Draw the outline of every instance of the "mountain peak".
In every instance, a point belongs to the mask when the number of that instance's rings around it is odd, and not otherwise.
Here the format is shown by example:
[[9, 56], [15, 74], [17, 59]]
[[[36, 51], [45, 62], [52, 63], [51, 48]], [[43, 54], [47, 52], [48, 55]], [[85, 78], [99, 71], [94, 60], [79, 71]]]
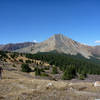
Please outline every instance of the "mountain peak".
[[59, 41], [57, 42], [61, 41], [68, 40], [66, 41], [71, 40], [73, 40], [69, 38], [60, 33], [56, 34], [55, 35], [50, 38], [52, 38], [56, 41]]
[[57, 33], [59, 34], [54, 34], [54, 36], [65, 36], [61, 33]]
[[25, 48], [22, 50], [21, 51], [30, 53], [45, 52], [56, 51], [62, 53], [69, 54], [73, 55], [80, 54], [87, 58], [89, 58], [90, 55], [91, 57], [91, 52], [89, 50], [87, 46], [82, 45], [79, 43], [67, 37], [60, 33], [61, 34], [56, 34], [53, 36], [49, 38], [49, 39], [37, 44], [34, 46], [28, 47], [30, 48]]
[[54, 37], [67, 37], [63, 35], [64, 34], [59, 33], [57, 34], [55, 34]]

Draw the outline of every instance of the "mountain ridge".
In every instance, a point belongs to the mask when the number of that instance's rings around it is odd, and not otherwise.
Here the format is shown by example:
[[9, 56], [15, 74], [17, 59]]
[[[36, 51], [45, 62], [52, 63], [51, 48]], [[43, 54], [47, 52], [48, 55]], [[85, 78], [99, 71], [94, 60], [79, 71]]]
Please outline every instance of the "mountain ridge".
[[22, 43], [11, 43], [3, 45], [0, 45], [0, 50], [5, 51], [12, 51], [26, 47], [27, 47], [31, 45], [35, 45], [35, 43], [33, 42], [24, 42]]
[[[4, 50], [4, 51], [8, 50], [9, 51], [13, 51], [23, 53], [30, 53], [34, 54], [40, 52], [47, 52], [56, 51], [60, 53], [62, 53], [74, 55], [80, 54], [86, 58], [94, 57], [95, 55], [95, 57], [100, 59], [100, 46], [91, 46], [85, 45], [74, 40], [71, 40], [73, 39], [67, 37], [62, 34], [56, 34], [46, 40], [42, 42], [38, 43], [26, 42], [27, 45], [24, 45], [22, 42], [22, 46], [19, 47], [19, 45], [17, 48], [10, 48], [9, 50], [8, 46], [9, 48], [9, 44], [4, 46], [4, 48], [1, 44], [0, 48], [1, 46], [0, 50]], [[16, 44], [14, 44], [15, 46], [16, 47]], [[4, 49], [1, 49], [2, 48]]]
[[88, 50], [89, 46], [81, 44], [80, 43], [73, 40], [69, 38], [64, 36], [65, 35], [59, 34], [55, 34], [55, 35], [44, 41], [33, 46], [27, 47], [22, 49], [16, 50], [19, 52], [33, 53], [34, 55], [34, 53], [43, 52], [49, 52], [55, 50], [59, 52], [61, 52], [67, 54], [75, 55], [78, 54], [78, 53], [83, 55], [84, 57], [89, 58], [89, 56], [92, 56], [91, 52]]

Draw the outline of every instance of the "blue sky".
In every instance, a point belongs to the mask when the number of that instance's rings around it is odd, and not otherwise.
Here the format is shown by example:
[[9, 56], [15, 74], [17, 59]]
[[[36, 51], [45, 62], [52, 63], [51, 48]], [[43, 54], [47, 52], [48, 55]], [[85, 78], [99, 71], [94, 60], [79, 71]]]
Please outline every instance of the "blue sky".
[[[68, 37], [72, 38], [72, 39], [77, 41], [83, 43], [90, 45], [100, 45], [100, 0], [0, 0], [0, 44], [22, 42], [27, 41], [31, 41], [36, 40], [40, 42], [47, 39], [48, 38], [57, 33], [61, 33]], [[96, 44], [95, 42], [96, 40]]]

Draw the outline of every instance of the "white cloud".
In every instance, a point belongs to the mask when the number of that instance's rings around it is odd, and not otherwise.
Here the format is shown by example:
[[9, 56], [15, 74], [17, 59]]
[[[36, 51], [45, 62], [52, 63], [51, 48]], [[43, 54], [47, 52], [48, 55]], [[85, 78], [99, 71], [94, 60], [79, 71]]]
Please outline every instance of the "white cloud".
[[100, 40], [97, 40], [93, 43], [100, 43]]
[[37, 43], [38, 41], [37, 40], [33, 40], [33, 42]]

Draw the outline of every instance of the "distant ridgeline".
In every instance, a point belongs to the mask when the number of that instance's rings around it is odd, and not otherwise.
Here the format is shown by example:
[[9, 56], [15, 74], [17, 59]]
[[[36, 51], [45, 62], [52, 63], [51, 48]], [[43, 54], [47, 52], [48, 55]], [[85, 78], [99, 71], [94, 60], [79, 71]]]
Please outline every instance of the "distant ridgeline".
[[66, 71], [64, 70], [68, 67], [67, 66], [71, 65], [75, 66], [75, 68], [76, 72], [82, 74], [80, 73], [93, 74], [100, 74], [100, 61], [96, 59], [92, 58], [91, 59], [87, 59], [82, 56], [79, 54], [77, 56], [69, 55], [61, 53], [62, 54], [52, 52], [48, 53], [49, 52], [43, 52], [45, 53], [30, 54], [26, 54], [26, 57], [29, 58], [39, 60], [46, 62], [47, 62], [51, 65], [54, 65], [59, 67], [61, 69], [59, 70]]

